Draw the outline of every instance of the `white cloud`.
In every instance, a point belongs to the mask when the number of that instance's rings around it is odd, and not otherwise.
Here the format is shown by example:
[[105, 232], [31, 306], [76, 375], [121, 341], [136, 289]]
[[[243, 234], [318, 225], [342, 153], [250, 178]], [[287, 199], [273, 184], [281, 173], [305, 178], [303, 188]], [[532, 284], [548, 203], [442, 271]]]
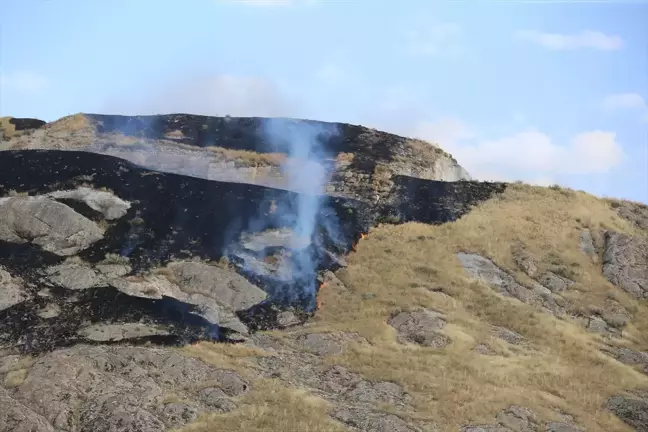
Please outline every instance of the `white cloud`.
[[422, 56], [456, 56], [462, 53], [461, 41], [463, 34], [463, 29], [459, 24], [453, 23], [440, 23], [442, 24], [431, 25], [406, 32], [406, 51], [408, 54]]
[[599, 31], [585, 30], [575, 34], [570, 34], [548, 33], [530, 30], [523, 30], [516, 33], [519, 38], [536, 43], [548, 49], [566, 51], [564, 50], [593, 49], [604, 51], [620, 50], [623, 46], [623, 40], [620, 36], [614, 35], [607, 35]]
[[19, 71], [17, 72], [9, 73], [0, 75], [0, 90], [9, 92], [10, 91], [25, 93], [36, 93], [46, 88], [48, 84], [48, 80], [44, 76], [28, 71]]
[[472, 176], [481, 180], [490, 180], [509, 181], [520, 180], [543, 185], [556, 183], [557, 177], [569, 175], [603, 174], [618, 166], [623, 161], [624, 153], [614, 133], [595, 130], [578, 133], [566, 144], [558, 144], [547, 134], [531, 129], [496, 139], [481, 139], [462, 122], [456, 119], [444, 119], [436, 122], [422, 122], [414, 129], [413, 136], [437, 143], [444, 149], [451, 153]]
[[643, 97], [637, 93], [622, 93], [618, 94], [615, 94], [605, 97], [603, 101], [603, 108], [607, 110], [613, 111], [629, 109], [645, 109], [647, 105]]
[[287, 98], [282, 92], [278, 86], [267, 80], [257, 77], [234, 76], [230, 75], [196, 76], [192, 75], [182, 77], [173, 82], [167, 84], [162, 88], [151, 89], [149, 97], [142, 101], [134, 102], [129, 98], [108, 102], [105, 111], [122, 113], [143, 114], [186, 113], [217, 116], [260, 116], [265, 117], [290, 116], [295, 114], [295, 103]]
[[603, 110], [609, 113], [612, 113], [620, 111], [638, 111], [640, 114], [640, 120], [643, 122], [648, 122], [648, 104], [644, 98], [638, 93], [620, 93], [610, 95], [604, 98], [601, 105]]

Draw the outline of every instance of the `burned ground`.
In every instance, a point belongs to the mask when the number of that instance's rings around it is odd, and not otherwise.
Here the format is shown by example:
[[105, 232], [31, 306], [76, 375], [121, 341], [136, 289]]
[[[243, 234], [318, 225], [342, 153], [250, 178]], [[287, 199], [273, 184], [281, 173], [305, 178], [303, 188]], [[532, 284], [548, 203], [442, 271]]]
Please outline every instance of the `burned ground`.
[[[88, 266], [97, 265], [111, 255], [125, 258], [130, 269], [124, 277], [139, 278], [174, 261], [198, 259], [207, 262], [230, 260], [232, 265], [237, 264], [237, 255], [231, 253], [231, 246], [246, 231], [281, 229], [282, 219], [268, 218], [260, 225], [252, 225], [264, 214], [270, 213], [275, 202], [294, 202], [296, 193], [253, 185], [219, 182], [147, 170], [117, 158], [84, 152], [82, 151], [4, 151], [0, 160], [0, 196], [43, 196], [59, 191], [85, 187], [108, 191], [131, 204], [124, 216], [114, 221], [106, 221], [100, 212], [70, 198], [58, 199], [79, 214], [105, 228], [104, 237], [75, 255]], [[171, 297], [156, 299], [132, 297], [110, 286], [93, 287], [74, 293], [74, 301], [70, 301], [67, 290], [53, 287], [46, 298], [38, 295], [46, 269], [65, 263], [65, 258], [31, 244], [16, 244], [3, 241], [0, 266], [25, 280], [32, 294], [30, 301], [1, 312], [5, 340], [21, 341], [24, 351], [34, 352], [79, 342], [75, 334], [86, 322], [134, 322], [165, 323], [173, 328], [171, 335], [142, 337], [141, 339], [185, 343], [200, 339], [227, 338], [228, 329], [215, 326], [191, 313], [196, 308]], [[474, 204], [504, 190], [504, 185], [466, 182], [454, 184], [405, 178], [395, 180], [401, 194], [392, 198], [393, 203], [371, 208], [364, 202], [324, 196], [315, 235], [321, 239], [309, 247], [318, 265], [306, 280], [281, 281], [237, 267], [237, 271], [269, 294], [269, 298], [261, 304], [237, 312], [238, 317], [252, 330], [275, 328], [281, 310], [292, 307], [303, 320], [314, 306], [316, 291], [302, 292], [301, 285], [317, 286], [318, 272], [340, 268], [340, 257], [348, 253], [361, 234], [381, 221], [397, 219], [439, 223], [457, 219]], [[57, 304], [60, 311], [57, 317], [40, 318], [38, 311], [51, 304]], [[322, 227], [336, 223], [336, 239], [330, 238]], [[422, 208], [417, 202], [434, 202]]]
[[[379, 200], [324, 197], [314, 241], [307, 246], [317, 260], [318, 308], [314, 313], [290, 293], [293, 287], [279, 276], [261, 276], [239, 265], [260, 245], [279, 261], [293, 238], [284, 235], [278, 218], [261, 225], [248, 223], [296, 194], [256, 185], [214, 181], [153, 171], [113, 157], [75, 151], [1, 151], [0, 156], [0, 210], [14, 218], [0, 223], [0, 285], [0, 430], [68, 431], [119, 430], [222, 432], [279, 430], [436, 432], [441, 431], [645, 431], [648, 385], [648, 322], [645, 295], [647, 239], [645, 205], [604, 200], [573, 190], [463, 181], [446, 183], [392, 173]], [[29, 217], [33, 204], [73, 217], [52, 241]], [[251, 122], [243, 119], [200, 119], [194, 127], [214, 134], [223, 121]], [[341, 241], [336, 244], [323, 226], [333, 214], [340, 219]], [[148, 134], [169, 134], [178, 129], [167, 115]], [[206, 141], [190, 128], [172, 138]], [[245, 146], [251, 141], [226, 128], [226, 138]], [[129, 127], [127, 123], [112, 124], [104, 119], [105, 133]], [[69, 236], [69, 224], [89, 233]], [[133, 124], [134, 135], [149, 126]], [[272, 268], [275, 261], [257, 261]], [[212, 343], [215, 339], [239, 343]]]

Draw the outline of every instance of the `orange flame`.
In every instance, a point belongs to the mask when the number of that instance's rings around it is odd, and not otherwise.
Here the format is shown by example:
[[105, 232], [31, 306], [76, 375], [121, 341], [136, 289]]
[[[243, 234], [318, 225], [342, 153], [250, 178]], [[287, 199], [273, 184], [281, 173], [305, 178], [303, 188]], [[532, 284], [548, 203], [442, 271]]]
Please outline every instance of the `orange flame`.
[[356, 243], [352, 245], [352, 248], [351, 248], [353, 252], [356, 252], [357, 250], [356, 248], [359, 241], [365, 239], [367, 235], [366, 233], [361, 233], [360, 238]]
[[316, 298], [316, 310], [318, 310], [321, 308], [322, 304], [322, 302], [319, 296], [319, 291], [326, 286], [326, 283], [324, 282], [323, 281], [320, 285]]

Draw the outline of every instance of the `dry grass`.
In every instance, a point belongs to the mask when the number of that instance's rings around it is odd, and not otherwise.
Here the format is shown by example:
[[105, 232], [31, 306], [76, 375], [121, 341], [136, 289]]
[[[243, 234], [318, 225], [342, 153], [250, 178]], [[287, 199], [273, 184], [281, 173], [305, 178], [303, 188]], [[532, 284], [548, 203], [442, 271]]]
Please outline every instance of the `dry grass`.
[[206, 148], [212, 153], [216, 155], [218, 159], [228, 161], [234, 161], [237, 165], [249, 167], [258, 166], [279, 166], [286, 160], [287, 155], [280, 153], [259, 153], [251, 151], [227, 149], [226, 148], [210, 146]]
[[254, 364], [246, 358], [270, 356], [268, 352], [258, 348], [242, 345], [227, 344], [204, 342], [200, 342], [180, 349], [181, 354], [200, 359], [204, 362], [222, 368], [231, 369], [249, 378], [254, 378], [255, 376], [250, 370]]
[[88, 128], [92, 127], [90, 120], [84, 115], [80, 113], [68, 116], [67, 116], [47, 125], [48, 131], [57, 131], [74, 132], [82, 130]]
[[19, 369], [17, 370], [13, 370], [9, 372], [5, 375], [4, 382], [4, 387], [9, 388], [14, 388], [20, 386], [24, 382], [27, 377], [28, 373], [28, 369]]
[[10, 121], [12, 117], [0, 117], [0, 128], [3, 131], [5, 139], [8, 139], [14, 136], [16, 133], [15, 125], [11, 123], [10, 122]]
[[303, 390], [289, 389], [280, 385], [274, 380], [259, 380], [255, 385], [255, 390], [246, 395], [241, 401], [242, 407], [232, 413], [217, 415], [207, 415], [181, 430], [185, 432], [231, 432], [235, 431], [256, 432], [276, 431], [297, 432], [343, 432], [347, 430], [328, 416], [328, 403], [322, 399], [311, 395]]
[[200, 359], [205, 362], [221, 368], [234, 370], [251, 381], [253, 390], [238, 401], [239, 409], [225, 414], [207, 415], [182, 429], [183, 432], [286, 431], [325, 432], [346, 431], [339, 425], [328, 416], [329, 405], [323, 399], [315, 397], [303, 390], [287, 388], [275, 379], [260, 379], [254, 370], [254, 364], [248, 358], [272, 355], [266, 351], [249, 346], [201, 342], [181, 349], [180, 353]]
[[[337, 274], [350, 292], [323, 289], [320, 295], [324, 305], [307, 331], [336, 331], [357, 332], [368, 340], [369, 344], [351, 344], [344, 354], [323, 359], [327, 364], [341, 364], [369, 378], [399, 382], [414, 398], [415, 413], [399, 415], [438, 423], [444, 431], [455, 431], [465, 423], [492, 423], [497, 413], [513, 403], [533, 408], [545, 421], [556, 420], [556, 408], [572, 414], [587, 431], [628, 431], [632, 430], [602, 407], [611, 395], [648, 384], [646, 376], [600, 353], [601, 336], [588, 333], [571, 320], [560, 320], [513, 299], [502, 297], [482, 283], [468, 279], [454, 253], [461, 251], [475, 252], [489, 258], [525, 284], [531, 281], [513, 264], [513, 245], [523, 243], [531, 254], [538, 258], [540, 270], [561, 268], [576, 281], [569, 298], [591, 309], [601, 308], [604, 301], [614, 298], [636, 315], [623, 332], [625, 346], [648, 347], [648, 311], [645, 304], [632, 299], [602, 278], [600, 267], [579, 251], [579, 231], [586, 226], [596, 233], [605, 228], [637, 235], [645, 235], [615, 213], [607, 202], [579, 192], [512, 184], [502, 196], [488, 201], [457, 222], [436, 226], [414, 223], [376, 227], [357, 245], [356, 252], [348, 256], [349, 266]], [[249, 347], [200, 343], [182, 351], [219, 367], [232, 368], [252, 380], [254, 390], [239, 402], [240, 408], [228, 414], [207, 416], [182, 430], [203, 432], [280, 430], [321, 431], [341, 430], [327, 414], [327, 403], [299, 389], [289, 389], [277, 380], [258, 379], [251, 357], [269, 354]], [[443, 332], [454, 341], [444, 350], [397, 344], [395, 330], [385, 323], [391, 315], [400, 311], [420, 307], [441, 311], [447, 318]], [[528, 345], [514, 346], [492, 336], [491, 325], [507, 326], [530, 340]], [[490, 356], [477, 353], [473, 348], [480, 343], [486, 344], [498, 355]], [[289, 337], [288, 332], [271, 332], [279, 337]]]
[[[487, 202], [457, 222], [436, 226], [413, 223], [397, 226], [384, 226], [374, 229], [349, 258], [349, 267], [338, 275], [352, 292], [351, 297], [324, 289], [321, 294], [324, 305], [316, 320], [319, 331], [335, 329], [357, 332], [369, 340], [370, 345], [356, 346], [334, 361], [372, 378], [398, 381], [413, 394], [419, 415], [436, 419], [451, 431], [470, 421], [490, 423], [498, 411], [513, 403], [529, 406], [548, 419], [552, 417], [551, 408], [561, 408], [573, 414], [589, 430], [630, 430], [617, 419], [600, 408], [609, 396], [626, 389], [648, 384], [647, 377], [599, 353], [599, 336], [587, 333], [572, 322], [559, 320], [512, 299], [497, 296], [488, 286], [468, 280], [454, 254], [460, 251], [475, 252], [489, 258], [524, 282], [526, 277], [514, 266], [511, 245], [521, 241], [531, 253], [540, 258], [540, 268], [553, 268], [558, 258], [577, 281], [571, 299], [598, 307], [612, 293], [623, 305], [639, 312], [625, 333], [629, 339], [645, 344], [647, 308], [605, 281], [598, 267], [578, 250], [579, 230], [585, 226], [595, 231], [604, 228], [640, 235], [629, 223], [619, 218], [606, 202], [580, 192], [512, 185], [502, 197]], [[455, 341], [443, 350], [398, 345], [395, 340], [395, 331], [385, 323], [391, 314], [411, 307], [423, 307], [438, 310], [446, 314], [449, 323], [443, 331]], [[490, 324], [505, 326], [522, 334], [532, 342], [526, 350], [514, 349], [489, 335]], [[500, 356], [481, 356], [473, 350], [475, 343], [488, 343]], [[450, 296], [429, 290], [440, 287]]]

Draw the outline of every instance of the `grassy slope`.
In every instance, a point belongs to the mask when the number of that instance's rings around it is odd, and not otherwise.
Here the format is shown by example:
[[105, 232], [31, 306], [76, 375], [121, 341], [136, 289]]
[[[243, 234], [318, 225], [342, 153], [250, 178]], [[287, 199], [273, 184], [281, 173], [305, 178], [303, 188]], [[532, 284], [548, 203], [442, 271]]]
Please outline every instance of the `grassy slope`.
[[[608, 397], [626, 389], [648, 385], [646, 376], [600, 353], [601, 336], [586, 332], [573, 322], [559, 320], [512, 299], [499, 296], [484, 284], [468, 280], [454, 255], [458, 250], [479, 253], [513, 274], [523, 283], [529, 279], [513, 265], [511, 246], [520, 240], [538, 258], [543, 268], [569, 270], [577, 284], [570, 290], [570, 299], [586, 308], [602, 305], [606, 298], [614, 298], [635, 314], [632, 322], [625, 328], [621, 345], [648, 348], [648, 308], [605, 280], [599, 266], [579, 251], [579, 233], [582, 227], [590, 227], [593, 233], [605, 228], [638, 235], [646, 235], [616, 215], [607, 202], [580, 192], [511, 185], [503, 196], [488, 201], [457, 222], [436, 226], [415, 223], [374, 228], [349, 258], [349, 267], [337, 274], [351, 291], [350, 297], [323, 288], [321, 295], [323, 306], [309, 332], [335, 330], [356, 331], [369, 340], [369, 345], [353, 346], [340, 356], [326, 359], [330, 363], [342, 364], [368, 377], [399, 382], [415, 397], [416, 416], [435, 420], [449, 431], [469, 422], [491, 423], [497, 412], [511, 404], [527, 405], [548, 420], [554, 418], [552, 408], [561, 408], [573, 414], [581, 425], [591, 431], [632, 430], [602, 408]], [[327, 431], [339, 428], [327, 418], [325, 401], [302, 396], [302, 390], [288, 389], [274, 381], [263, 381], [262, 390], [255, 391], [244, 408], [189, 428], [196, 431], [281, 430]], [[448, 325], [442, 330], [454, 340], [448, 347], [438, 350], [397, 344], [395, 331], [385, 323], [392, 313], [419, 305], [446, 313]], [[493, 338], [489, 331], [490, 325], [505, 326], [522, 334], [532, 342], [529, 347], [515, 347]], [[206, 344], [191, 349], [204, 350], [198, 356], [215, 355], [231, 360], [231, 347]], [[499, 356], [484, 356], [472, 350], [477, 343], [488, 343]], [[428, 289], [441, 286], [449, 296]], [[237, 355], [237, 365], [243, 365], [243, 359]], [[289, 420], [294, 413], [301, 420]], [[245, 426], [238, 422], [245, 417]]]

